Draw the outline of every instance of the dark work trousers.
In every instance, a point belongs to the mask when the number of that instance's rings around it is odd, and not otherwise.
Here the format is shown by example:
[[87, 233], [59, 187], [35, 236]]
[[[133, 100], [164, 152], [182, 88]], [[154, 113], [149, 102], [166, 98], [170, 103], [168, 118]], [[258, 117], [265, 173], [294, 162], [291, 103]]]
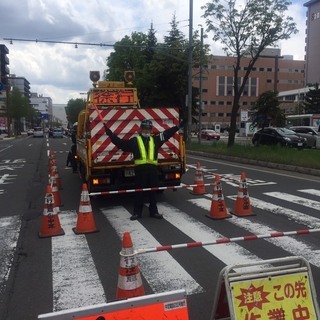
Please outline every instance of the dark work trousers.
[[[143, 188], [158, 187], [158, 169], [156, 165], [146, 164], [142, 164], [144, 165], [139, 165], [135, 167], [135, 176], [136, 188]], [[146, 192], [136, 192], [135, 196], [134, 209], [133, 215], [134, 214], [141, 216], [143, 208], [144, 200], [144, 196], [148, 196], [150, 204], [149, 207], [149, 212], [150, 216], [158, 213], [156, 195], [156, 191], [148, 191]]]

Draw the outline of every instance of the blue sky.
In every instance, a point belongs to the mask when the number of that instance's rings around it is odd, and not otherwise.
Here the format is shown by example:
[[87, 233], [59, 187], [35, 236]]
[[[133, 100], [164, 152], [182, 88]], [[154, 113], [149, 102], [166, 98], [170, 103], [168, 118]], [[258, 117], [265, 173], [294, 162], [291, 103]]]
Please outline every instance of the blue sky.
[[[2, 38], [15, 38], [97, 43], [106, 43], [111, 44], [130, 34], [134, 31], [147, 32], [152, 22], [157, 33], [158, 41], [162, 41], [163, 37], [170, 29], [170, 23], [175, 13], [179, 26], [188, 37], [189, 0], [119, 0], [115, 1], [105, 0], [21, 0], [17, 1], [9, 0], [0, 0], [0, 7], [1, 17], [0, 42], [9, 48], [10, 72], [19, 76], [25, 77], [31, 84], [31, 91], [51, 97], [56, 105], [65, 103], [72, 98], [81, 98], [80, 92], [86, 92], [90, 85], [89, 70], [98, 70], [102, 73], [106, 66], [106, 59], [112, 49], [104, 47], [78, 46], [77, 50], [73, 45], [35, 43], [35, 42], [15, 42], [11, 45]], [[279, 44], [283, 54], [293, 55], [295, 59], [304, 59], [304, 51], [306, 8], [302, 5], [307, 1], [299, 0], [294, 0], [288, 13], [295, 21], [300, 32], [289, 40]], [[199, 23], [205, 26], [200, 7], [208, 2], [204, 0], [194, 0], [193, 28], [200, 29]], [[222, 54], [220, 47], [211, 41], [210, 33], [205, 41], [210, 45], [213, 54]]]

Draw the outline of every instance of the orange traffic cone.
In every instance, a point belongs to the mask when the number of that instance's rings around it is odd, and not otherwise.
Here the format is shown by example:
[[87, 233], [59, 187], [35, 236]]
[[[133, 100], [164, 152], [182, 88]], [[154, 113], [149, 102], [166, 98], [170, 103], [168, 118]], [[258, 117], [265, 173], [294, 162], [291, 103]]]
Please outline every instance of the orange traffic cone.
[[117, 299], [125, 299], [133, 297], [141, 296], [145, 294], [143, 286], [139, 268], [136, 257], [136, 253], [134, 253], [131, 237], [129, 232], [125, 232], [123, 236], [122, 247], [120, 254], [120, 264], [118, 281], [117, 292]]
[[204, 184], [203, 175], [201, 169], [200, 163], [198, 161], [197, 166], [197, 167], [195, 175], [194, 184], [196, 185], [193, 189], [191, 193], [197, 195], [202, 195], [206, 193], [206, 192]]
[[252, 212], [249, 195], [247, 187], [246, 176], [244, 172], [241, 175], [236, 202], [233, 211], [231, 211], [231, 213], [237, 216], [241, 217], [245, 216], [249, 216], [256, 215], [252, 213]]
[[46, 191], [44, 208], [42, 217], [41, 221], [41, 225], [39, 233], [39, 237], [42, 238], [63, 235], [65, 234], [63, 229], [61, 227], [58, 215], [57, 209], [54, 204], [54, 199], [51, 186], [49, 185], [48, 184]]
[[73, 230], [75, 234], [80, 234], [98, 232], [99, 230], [97, 229], [92, 211], [89, 194], [87, 188], [87, 186], [84, 182], [82, 189], [80, 201], [79, 209], [77, 217], [77, 222], [76, 226]]
[[231, 216], [228, 212], [228, 211], [226, 207], [222, 189], [222, 187], [219, 175], [215, 175], [215, 184], [213, 190], [213, 194], [211, 206], [210, 210], [210, 214], [206, 215], [208, 217], [212, 219], [221, 219], [230, 218]]
[[51, 170], [50, 175], [49, 182], [51, 186], [53, 195], [54, 197], [54, 202], [56, 207], [58, 207], [63, 206], [60, 195], [58, 186], [57, 185], [55, 175], [53, 170]]

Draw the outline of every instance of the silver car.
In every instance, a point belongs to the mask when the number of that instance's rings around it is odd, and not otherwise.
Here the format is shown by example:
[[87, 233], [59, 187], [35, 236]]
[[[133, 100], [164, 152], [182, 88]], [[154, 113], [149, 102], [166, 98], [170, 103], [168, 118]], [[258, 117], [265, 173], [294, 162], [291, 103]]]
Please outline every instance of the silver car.
[[318, 127], [306, 126], [292, 126], [294, 127], [290, 127], [289, 129], [295, 132], [299, 135], [305, 138], [306, 138], [306, 146], [310, 148], [320, 148], [320, 132], [318, 132]]
[[35, 127], [33, 131], [33, 136], [34, 138], [39, 137], [44, 137], [44, 131], [42, 127]]

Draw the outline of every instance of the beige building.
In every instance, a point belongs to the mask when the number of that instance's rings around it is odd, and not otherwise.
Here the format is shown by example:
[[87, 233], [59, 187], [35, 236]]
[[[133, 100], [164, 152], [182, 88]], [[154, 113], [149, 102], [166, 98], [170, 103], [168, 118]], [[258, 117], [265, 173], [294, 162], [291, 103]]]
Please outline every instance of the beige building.
[[[240, 101], [240, 110], [250, 110], [256, 101], [259, 95], [268, 90], [286, 91], [305, 87], [305, 61], [297, 60], [293, 60], [293, 56], [281, 56], [281, 49], [267, 49], [264, 53], [264, 57], [260, 57], [257, 61], [250, 75], [246, 86]], [[201, 119], [202, 127], [210, 127], [216, 123], [222, 126], [229, 126], [234, 94], [233, 89], [233, 66], [235, 63], [235, 57], [219, 56], [211, 56], [207, 65], [203, 66], [202, 77], [202, 109], [203, 115]], [[245, 69], [249, 62], [249, 58], [243, 58], [239, 76], [243, 77], [245, 73]], [[199, 70], [194, 70], [193, 86], [200, 87], [200, 83]]]
[[306, 56], [306, 84], [310, 83], [311, 84], [320, 83], [320, 38], [319, 34], [320, 28], [320, 0], [310, 0], [303, 5], [308, 8], [306, 26], [307, 26], [306, 33], [306, 50], [305, 48]]

